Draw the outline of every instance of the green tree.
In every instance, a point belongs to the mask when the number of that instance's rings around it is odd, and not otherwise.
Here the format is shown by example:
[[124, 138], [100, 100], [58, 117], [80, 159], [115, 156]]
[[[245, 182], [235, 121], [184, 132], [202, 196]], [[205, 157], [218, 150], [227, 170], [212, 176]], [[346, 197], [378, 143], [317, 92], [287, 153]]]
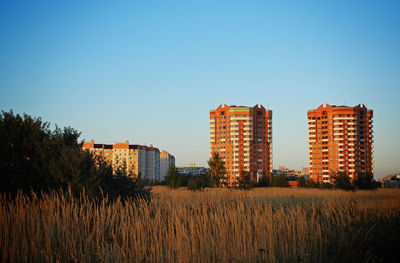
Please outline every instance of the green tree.
[[208, 163], [210, 170], [211, 179], [215, 187], [219, 187], [226, 186], [227, 183], [226, 170], [224, 161], [220, 158], [219, 153], [215, 152], [213, 152], [212, 156], [209, 160]]
[[354, 190], [354, 187], [351, 182], [350, 178], [346, 173], [342, 172], [336, 172], [338, 173], [333, 173], [332, 177], [335, 179], [334, 183], [334, 187], [335, 189], [350, 190]]
[[306, 181], [304, 177], [305, 176], [300, 176], [299, 178], [298, 176], [297, 183], [298, 181], [298, 186], [301, 187], [305, 187], [306, 185]]
[[380, 184], [378, 182], [373, 179], [373, 175], [370, 173], [359, 173], [354, 181], [353, 180], [354, 185], [357, 189], [364, 190], [370, 190], [378, 188]]
[[271, 183], [269, 177], [264, 174], [263, 174], [260, 179], [258, 183], [257, 182], [256, 187], [269, 187]]
[[309, 180], [308, 181], [308, 187], [311, 188], [319, 188], [319, 184], [320, 186], [319, 182], [315, 182], [315, 181], [311, 179]]
[[170, 188], [174, 188], [175, 189], [181, 187], [184, 183], [184, 176], [178, 173], [176, 168], [173, 164], [169, 169], [165, 178], [166, 183]]
[[94, 158], [90, 151], [83, 151], [78, 141], [80, 133], [69, 127], [61, 129], [56, 126], [55, 130], [50, 130], [50, 124], [38, 118], [33, 118], [27, 114], [17, 115], [11, 112], [0, 112], [0, 192], [6, 192], [14, 194], [21, 190], [26, 193], [32, 191], [37, 192], [61, 189], [65, 190], [70, 189], [72, 193], [79, 194], [84, 190], [87, 195], [97, 197], [102, 195], [116, 196], [118, 192], [125, 194], [121, 197], [137, 196], [144, 194], [148, 198], [150, 191], [142, 187], [139, 181], [127, 180], [126, 176], [114, 177], [112, 168], [108, 164]]
[[273, 177], [272, 184], [273, 187], [287, 187], [289, 186], [288, 181], [285, 175], [277, 175]]
[[9, 112], [2, 112], [0, 116], [0, 164], [1, 176], [0, 191], [14, 193], [19, 189], [25, 192], [34, 191], [45, 191], [61, 187], [65, 189], [70, 185], [72, 192], [79, 192], [84, 188], [87, 193], [95, 192], [96, 171], [93, 160], [90, 154], [82, 151], [77, 142], [80, 133], [68, 126], [62, 130], [58, 127], [53, 131], [49, 129], [50, 124], [41, 120], [40, 118], [33, 118], [26, 114], [22, 116]]
[[238, 188], [244, 190], [250, 190], [253, 186], [253, 184], [252, 184], [249, 172], [244, 170], [241, 170], [238, 182]]

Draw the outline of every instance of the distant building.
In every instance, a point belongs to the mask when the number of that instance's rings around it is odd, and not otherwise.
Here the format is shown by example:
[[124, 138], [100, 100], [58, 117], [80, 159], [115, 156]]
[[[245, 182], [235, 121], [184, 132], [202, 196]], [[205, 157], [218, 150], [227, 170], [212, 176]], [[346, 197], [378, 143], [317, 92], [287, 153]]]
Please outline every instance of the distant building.
[[[128, 141], [124, 143], [106, 144], [95, 144], [93, 140], [89, 142], [83, 142], [82, 149], [91, 151], [96, 157], [101, 158], [112, 165], [113, 169], [125, 167], [128, 175], [129, 176], [134, 178], [139, 176], [143, 179], [154, 181], [154, 180], [161, 181], [161, 174], [160, 153], [159, 149], [151, 146], [150, 147], [142, 145], [130, 145]], [[175, 159], [170, 155], [173, 160], [173, 164]]]
[[189, 167], [178, 167], [176, 168], [178, 173], [180, 174], [187, 175], [192, 175], [196, 176], [209, 174], [209, 169], [205, 167], [197, 167], [193, 164], [190, 164]]
[[382, 187], [387, 188], [400, 188], [400, 174], [391, 174], [389, 175], [388, 175], [381, 180]]
[[210, 156], [216, 151], [225, 163], [229, 186], [233, 186], [237, 184], [240, 173], [243, 170], [249, 172], [250, 176], [253, 181], [258, 181], [263, 175], [271, 177], [272, 171], [272, 111], [257, 105], [253, 107], [220, 105], [216, 110], [210, 110]]
[[332, 183], [331, 174], [339, 171], [348, 174], [350, 178], [355, 179], [358, 173], [373, 173], [373, 125], [372, 123], [373, 111], [368, 109], [363, 105], [359, 105], [354, 107], [342, 106], [320, 105], [317, 109], [309, 110], [307, 114], [309, 126], [309, 166], [311, 179], [317, 182]]
[[171, 166], [175, 166], [175, 157], [167, 152], [166, 151], [162, 151], [160, 154], [160, 181], [163, 181], [165, 178], [169, 169]]
[[305, 176], [309, 175], [309, 170], [308, 168], [304, 168], [301, 170], [299, 170], [289, 169], [284, 166], [279, 166], [279, 168], [278, 170], [274, 170], [273, 169], [274, 173], [279, 174], [289, 175], [300, 176]]

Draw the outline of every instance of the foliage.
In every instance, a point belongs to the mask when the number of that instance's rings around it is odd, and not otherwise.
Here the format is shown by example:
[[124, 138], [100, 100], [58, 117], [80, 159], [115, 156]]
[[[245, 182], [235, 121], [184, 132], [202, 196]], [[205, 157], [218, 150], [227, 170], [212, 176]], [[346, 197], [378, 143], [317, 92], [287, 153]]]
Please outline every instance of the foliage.
[[218, 152], [213, 152], [212, 155], [209, 160], [208, 163], [210, 170], [211, 179], [215, 187], [222, 187], [227, 185], [227, 181], [225, 164], [221, 157], [220, 157]]
[[320, 183], [319, 185], [318, 183], [318, 188], [321, 189], [330, 189], [334, 188], [334, 185], [330, 183]]
[[306, 181], [304, 177], [305, 176], [300, 176], [300, 178], [299, 176], [297, 180], [298, 184], [298, 187], [306, 187]]
[[308, 181], [308, 187], [311, 188], [319, 188], [319, 182], [315, 182], [314, 180], [310, 179]]
[[185, 180], [184, 175], [179, 174], [176, 168], [173, 164], [169, 169], [165, 178], [166, 183], [170, 188], [174, 188], [175, 189], [180, 187], [184, 185], [185, 184]]
[[285, 175], [277, 175], [273, 177], [272, 182], [272, 186], [275, 187], [287, 187], [289, 186], [288, 181]]
[[87, 151], [83, 151], [78, 143], [80, 133], [72, 128], [67, 127], [62, 130], [57, 127], [53, 131], [49, 129], [50, 124], [41, 120], [41, 118], [33, 118], [26, 114], [21, 116], [10, 111], [0, 113], [0, 192], [6, 192], [14, 195], [19, 191], [26, 193], [43, 191], [48, 192], [55, 189], [71, 190], [74, 195], [79, 195], [83, 190], [88, 196], [97, 197], [108, 195], [112, 198], [122, 195], [122, 198], [139, 195], [150, 196], [149, 190], [143, 188], [137, 180], [131, 181], [121, 172], [118, 177], [114, 175], [111, 167], [107, 164], [93, 158], [92, 154]]
[[201, 174], [203, 175], [195, 175], [197, 176], [192, 175], [188, 175], [187, 184], [188, 189], [193, 191], [202, 190], [206, 187], [210, 187], [212, 185], [211, 183], [210, 176], [206, 174]]
[[359, 173], [356, 178], [353, 182], [354, 186], [358, 189], [363, 190], [372, 190], [377, 188], [380, 187], [380, 183], [376, 181], [373, 179], [373, 175], [370, 173]]
[[250, 190], [253, 186], [253, 184], [252, 184], [249, 172], [244, 170], [241, 170], [238, 182], [238, 188], [242, 190]]
[[[150, 201], [151, 197], [151, 188], [145, 185], [145, 181], [141, 180], [140, 175], [136, 178], [129, 178], [125, 168], [120, 168], [114, 169], [106, 162], [100, 159], [96, 159], [97, 171], [97, 182], [99, 190], [101, 195], [105, 195], [111, 200], [115, 200], [118, 198], [125, 200], [131, 197], [148, 201]], [[96, 194], [99, 196], [99, 193]]]
[[269, 177], [265, 175], [262, 175], [262, 176], [258, 182], [255, 186], [258, 187], [269, 187], [271, 183]]
[[350, 177], [345, 173], [343, 172], [336, 172], [338, 173], [333, 173], [333, 176], [331, 176], [335, 179], [334, 183], [334, 187], [335, 189], [350, 190], [354, 190], [354, 186], [352, 185]]

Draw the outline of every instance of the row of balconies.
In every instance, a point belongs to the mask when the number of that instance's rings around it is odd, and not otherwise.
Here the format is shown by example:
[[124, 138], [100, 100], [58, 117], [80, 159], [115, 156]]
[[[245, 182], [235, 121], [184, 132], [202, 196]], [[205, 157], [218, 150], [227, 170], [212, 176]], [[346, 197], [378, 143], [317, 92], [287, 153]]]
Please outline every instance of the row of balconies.
[[357, 120], [357, 117], [334, 117], [333, 120]]

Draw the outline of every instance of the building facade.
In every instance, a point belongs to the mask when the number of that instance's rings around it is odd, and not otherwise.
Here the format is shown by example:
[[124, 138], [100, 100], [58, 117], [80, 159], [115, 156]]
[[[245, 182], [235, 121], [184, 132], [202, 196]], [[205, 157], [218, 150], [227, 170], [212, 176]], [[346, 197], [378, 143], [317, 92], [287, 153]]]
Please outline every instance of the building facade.
[[[151, 146], [150, 147], [142, 145], [130, 145], [128, 141], [124, 143], [116, 143], [111, 145], [107, 144], [95, 144], [93, 140], [89, 142], [84, 142], [82, 146], [83, 150], [88, 150], [94, 154], [94, 156], [102, 159], [112, 165], [113, 169], [121, 168], [125, 168], [128, 175], [133, 178], [139, 176], [145, 180], [158, 181], [162, 180], [160, 172], [160, 153], [159, 149]], [[175, 161], [174, 157], [171, 163]]]
[[210, 111], [210, 154], [217, 151], [225, 164], [229, 186], [237, 185], [237, 181], [242, 170], [249, 172], [252, 180], [257, 182], [263, 175], [271, 177], [272, 171], [272, 111], [257, 105], [253, 107], [220, 105], [217, 109]]
[[169, 169], [171, 166], [175, 166], [175, 157], [167, 152], [166, 151], [162, 151], [160, 154], [160, 181], [163, 181], [165, 178], [167, 174]]
[[209, 169], [205, 167], [199, 167], [194, 164], [189, 164], [189, 166], [187, 167], [177, 167], [177, 173], [185, 175], [189, 175], [189, 174], [194, 176], [209, 175]]
[[368, 109], [363, 105], [359, 105], [354, 107], [342, 106], [321, 105], [316, 109], [308, 110], [309, 138], [309, 160], [310, 178], [317, 182], [332, 183], [332, 174], [338, 172], [344, 172], [354, 179], [358, 173], [373, 173], [373, 125], [372, 123], [373, 111]]

